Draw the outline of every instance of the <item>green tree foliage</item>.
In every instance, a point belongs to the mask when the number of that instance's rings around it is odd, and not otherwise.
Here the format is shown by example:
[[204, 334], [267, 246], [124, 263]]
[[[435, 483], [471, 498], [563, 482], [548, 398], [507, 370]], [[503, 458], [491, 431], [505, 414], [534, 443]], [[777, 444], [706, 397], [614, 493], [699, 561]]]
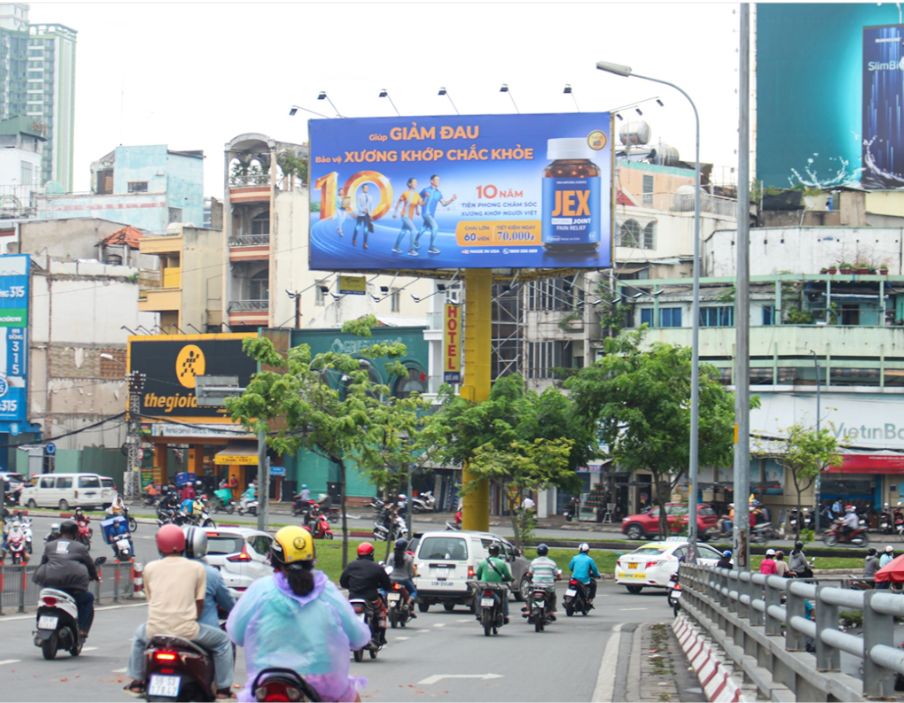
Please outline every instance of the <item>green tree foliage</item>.
[[[665, 506], [675, 485], [686, 474], [689, 462], [691, 349], [673, 345], [655, 344], [645, 350], [640, 347], [642, 333], [632, 333], [605, 340], [605, 355], [593, 365], [584, 369], [566, 382], [577, 412], [577, 421], [595, 433], [601, 445], [606, 447], [605, 456], [614, 460], [621, 470], [649, 472], [654, 483], [653, 497], [659, 510], [660, 534], [668, 535]], [[699, 392], [699, 465], [731, 465], [734, 416], [734, 398], [720, 382], [717, 369], [701, 364]]]
[[[572, 489], [576, 483], [575, 468], [585, 463], [592, 455], [590, 443], [591, 434], [574, 422], [574, 408], [569, 398], [553, 387], [539, 394], [528, 390], [521, 375], [513, 374], [496, 380], [486, 401], [476, 403], [454, 395], [447, 386], [441, 393], [441, 407], [428, 420], [420, 438], [420, 445], [429, 459], [445, 465], [467, 465], [476, 479], [489, 479], [504, 487], [511, 512], [516, 544], [521, 545], [524, 528], [530, 517], [520, 508], [524, 492], [556, 486]], [[475, 485], [462, 485], [462, 492], [472, 491]]]
[[[424, 402], [416, 395], [401, 399], [391, 396], [387, 387], [372, 380], [362, 359], [390, 358], [396, 360], [405, 354], [405, 346], [399, 343], [374, 343], [360, 353], [360, 358], [334, 351], [313, 355], [308, 344], [295, 347], [282, 355], [268, 338], [247, 338], [243, 344], [244, 351], [259, 363], [262, 370], [254, 375], [242, 395], [227, 401], [227, 408], [233, 419], [255, 433], [262, 431], [266, 436], [268, 445], [277, 455], [293, 455], [303, 448], [329, 459], [339, 468], [343, 541], [343, 567], [347, 562], [348, 537], [346, 507], [346, 478], [348, 461], [354, 461], [376, 485], [385, 485], [389, 476], [414, 464], [413, 443], [420, 426]], [[343, 331], [369, 336], [373, 320], [367, 318], [347, 324]], [[390, 363], [391, 373], [407, 373], [402, 365]]]

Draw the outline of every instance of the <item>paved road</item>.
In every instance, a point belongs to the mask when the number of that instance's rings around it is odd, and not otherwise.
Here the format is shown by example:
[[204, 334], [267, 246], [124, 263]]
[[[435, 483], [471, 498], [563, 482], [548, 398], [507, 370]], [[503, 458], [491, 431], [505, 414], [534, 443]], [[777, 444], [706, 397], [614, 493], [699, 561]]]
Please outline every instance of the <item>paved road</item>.
[[[562, 618], [539, 635], [517, 617], [495, 637], [486, 638], [475, 619], [463, 608], [449, 613], [435, 608], [413, 621], [410, 627], [389, 631], [389, 644], [376, 660], [352, 665], [352, 673], [369, 679], [363, 700], [375, 701], [558, 700], [578, 701], [626, 699], [627, 658], [631, 656], [633, 631], [639, 623], [667, 622], [672, 618], [661, 594], [630, 595], [612, 583], [600, 583], [596, 609], [587, 617]], [[111, 701], [134, 700], [120, 689], [128, 682], [125, 670], [129, 637], [147, 613], [144, 603], [100, 609], [84, 654], [75, 660], [64, 654], [54, 661], [45, 661], [31, 640], [32, 616], [0, 617], [0, 701]], [[240, 650], [236, 668], [236, 681], [244, 680], [244, 664]], [[470, 678], [491, 674], [492, 678]], [[519, 606], [512, 602], [513, 614]]]

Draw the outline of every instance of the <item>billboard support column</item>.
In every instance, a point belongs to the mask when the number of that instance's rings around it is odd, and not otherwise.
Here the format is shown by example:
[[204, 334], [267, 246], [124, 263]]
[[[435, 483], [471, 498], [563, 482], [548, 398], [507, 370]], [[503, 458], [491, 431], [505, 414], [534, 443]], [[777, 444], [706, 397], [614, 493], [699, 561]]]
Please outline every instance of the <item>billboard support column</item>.
[[[476, 402], [481, 402], [489, 398], [491, 384], [492, 292], [492, 271], [488, 269], [469, 269], [464, 272], [465, 292], [464, 369], [461, 396]], [[489, 481], [481, 480], [476, 489], [463, 496], [462, 529], [486, 531], [489, 527]], [[465, 486], [473, 479], [466, 464], [462, 474], [462, 482]]]

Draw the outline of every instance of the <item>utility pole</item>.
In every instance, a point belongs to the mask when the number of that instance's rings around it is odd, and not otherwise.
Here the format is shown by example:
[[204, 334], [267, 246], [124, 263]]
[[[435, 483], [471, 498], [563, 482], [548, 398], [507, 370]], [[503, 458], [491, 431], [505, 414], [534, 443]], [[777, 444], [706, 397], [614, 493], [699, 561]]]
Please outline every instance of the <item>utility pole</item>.
[[128, 416], [128, 455], [128, 464], [123, 487], [125, 499], [134, 500], [140, 496], [140, 475], [142, 455], [141, 449], [140, 420], [142, 392], [146, 379], [146, 374], [133, 370], [127, 378], [129, 395]]
[[749, 567], [749, 525], [748, 508], [750, 459], [749, 450], [749, 324], [750, 320], [749, 297], [749, 145], [749, 5], [742, 3], [740, 9], [739, 118], [737, 225], [737, 257], [735, 315], [736, 339], [734, 376], [736, 412], [733, 492], [734, 502], [733, 548], [736, 566], [741, 570]]

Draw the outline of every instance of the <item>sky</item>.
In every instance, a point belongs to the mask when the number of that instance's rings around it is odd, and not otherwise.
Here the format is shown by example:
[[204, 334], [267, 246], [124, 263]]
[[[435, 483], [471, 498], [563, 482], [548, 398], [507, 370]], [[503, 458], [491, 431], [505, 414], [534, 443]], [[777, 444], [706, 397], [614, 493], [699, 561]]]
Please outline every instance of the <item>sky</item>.
[[[316, 97], [324, 90], [343, 117], [389, 116], [395, 114], [389, 99], [377, 97], [384, 87], [402, 116], [454, 114], [450, 97], [461, 114], [522, 113], [600, 111], [637, 103], [652, 127], [652, 139], [676, 147], [684, 161], [694, 159], [694, 118], [689, 102], [672, 88], [635, 78], [623, 78], [595, 70], [597, 60], [630, 65], [635, 72], [678, 84], [695, 101], [701, 121], [701, 160], [717, 165], [716, 180], [731, 180], [736, 161], [738, 113], [738, 7], [737, 3], [567, 2], [342, 2], [36, 2], [30, 3], [29, 21], [60, 23], [78, 31], [77, 56], [74, 189], [88, 192], [90, 163], [119, 145], [165, 144], [176, 150], [204, 150], [204, 194], [222, 198], [224, 144], [243, 132], [260, 132], [283, 142], [306, 142], [308, 113], [287, 114], [292, 104], [334, 116], [332, 106]], [[572, 86], [572, 96], [562, 93], [566, 82]], [[503, 82], [509, 85], [509, 95], [498, 91]], [[448, 97], [438, 96], [439, 87], [447, 88]], [[646, 99], [660, 97], [663, 107]], [[636, 117], [631, 107], [624, 114]]]

